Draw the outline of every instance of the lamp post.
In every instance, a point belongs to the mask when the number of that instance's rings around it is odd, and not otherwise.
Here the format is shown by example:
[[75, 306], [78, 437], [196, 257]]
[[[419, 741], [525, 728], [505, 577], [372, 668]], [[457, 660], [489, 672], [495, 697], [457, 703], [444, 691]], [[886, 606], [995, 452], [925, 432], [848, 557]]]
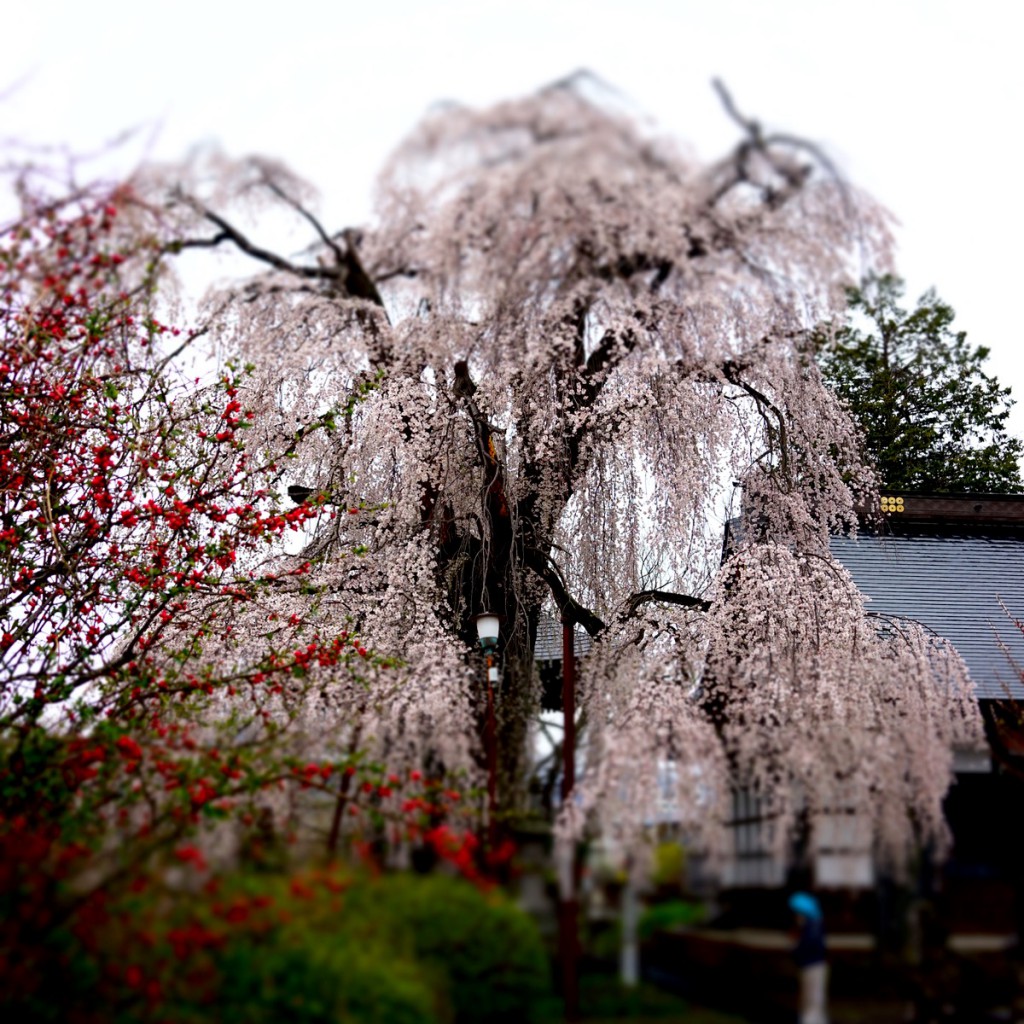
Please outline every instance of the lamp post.
[[499, 671], [495, 659], [500, 632], [499, 617], [491, 612], [483, 612], [474, 617], [480, 645], [485, 655], [487, 664], [486, 713], [484, 736], [485, 755], [487, 772], [488, 822], [489, 842], [492, 852], [496, 846], [497, 774], [497, 759], [494, 702], [494, 689], [499, 677]]
[[[580, 1018], [578, 963], [578, 906], [576, 894], [578, 865], [573, 844], [568, 853], [569, 861], [564, 867], [559, 906], [559, 944], [563, 978], [563, 993], [566, 1022], [577, 1022]], [[563, 614], [562, 621], [563, 659], [563, 772], [561, 794], [563, 804], [572, 799], [575, 780], [575, 622], [569, 614]]]

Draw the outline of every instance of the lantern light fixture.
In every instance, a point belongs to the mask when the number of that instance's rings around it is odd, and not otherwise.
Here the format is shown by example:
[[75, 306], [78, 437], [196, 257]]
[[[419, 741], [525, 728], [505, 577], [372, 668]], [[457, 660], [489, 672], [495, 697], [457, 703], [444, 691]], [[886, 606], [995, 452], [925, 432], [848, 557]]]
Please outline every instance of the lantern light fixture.
[[500, 630], [498, 616], [490, 612], [485, 611], [474, 617], [481, 648], [486, 653], [494, 652], [497, 648]]

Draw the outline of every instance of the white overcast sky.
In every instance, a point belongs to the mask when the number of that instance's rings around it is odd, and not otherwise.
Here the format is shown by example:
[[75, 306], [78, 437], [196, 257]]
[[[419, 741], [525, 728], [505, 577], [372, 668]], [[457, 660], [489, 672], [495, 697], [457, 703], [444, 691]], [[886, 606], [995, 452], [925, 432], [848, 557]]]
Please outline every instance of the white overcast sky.
[[0, 77], [0, 138], [92, 151], [131, 126], [146, 130], [117, 156], [127, 170], [144, 155], [174, 159], [196, 142], [217, 141], [231, 154], [258, 152], [283, 158], [321, 190], [323, 215], [331, 228], [367, 219], [373, 176], [385, 157], [433, 100], [450, 99], [474, 105], [522, 94], [585, 66], [613, 84], [666, 132], [688, 141], [703, 158], [719, 156], [737, 139], [709, 85], [713, 75], [725, 79], [742, 110], [774, 127], [820, 142], [848, 177], [884, 203], [899, 219], [899, 266], [913, 299], [931, 284], [957, 310], [957, 326], [993, 351], [989, 368], [1018, 395], [1013, 431], [1024, 436], [1024, 356], [1021, 351], [1019, 246], [1024, 235], [1024, 192], [1019, 181], [1024, 65], [1021, 52], [1024, 6], [1009, 0], [860, 0], [844, 3], [827, 0], [511, 0], [236, 2], [232, 0], [86, 0], [39, 2], [0, 0], [0, 33], [6, 39]]

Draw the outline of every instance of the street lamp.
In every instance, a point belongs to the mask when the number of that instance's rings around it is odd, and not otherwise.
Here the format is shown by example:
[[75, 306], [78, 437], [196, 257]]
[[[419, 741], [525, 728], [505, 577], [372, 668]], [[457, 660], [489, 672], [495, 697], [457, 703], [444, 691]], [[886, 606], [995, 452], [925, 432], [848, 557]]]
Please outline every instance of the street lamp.
[[496, 650], [500, 633], [499, 616], [489, 612], [482, 612], [474, 618], [481, 647], [486, 654]]
[[497, 759], [494, 702], [494, 688], [499, 678], [499, 671], [494, 658], [497, 649], [500, 632], [499, 616], [485, 611], [474, 617], [480, 645], [486, 657], [487, 669], [487, 700], [484, 741], [487, 770], [487, 786], [489, 819], [488, 826], [490, 844], [493, 852], [496, 845], [496, 820], [497, 798], [496, 790], [497, 774]]

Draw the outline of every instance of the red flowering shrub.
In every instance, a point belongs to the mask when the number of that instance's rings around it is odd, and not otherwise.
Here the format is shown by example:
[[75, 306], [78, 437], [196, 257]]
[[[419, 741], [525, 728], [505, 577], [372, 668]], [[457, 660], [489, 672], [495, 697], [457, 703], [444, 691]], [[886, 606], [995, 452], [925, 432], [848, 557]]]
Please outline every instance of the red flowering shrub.
[[429, 1022], [523, 1021], [546, 986], [547, 967], [537, 932], [529, 919], [498, 892], [485, 893], [457, 878], [374, 875], [335, 867], [283, 876], [237, 872], [230, 878], [208, 883], [202, 891], [161, 907], [159, 897], [134, 921], [139, 928], [130, 958], [107, 971], [108, 1003], [130, 1005], [137, 1017], [147, 1017], [149, 1001], [158, 997], [155, 1019], [191, 1020], [224, 1019], [274, 1022], [284, 1019], [303, 1024], [386, 1021], [390, 1024]]
[[[24, 1019], [108, 1019], [112, 1005], [131, 1005], [130, 1019], [160, 1014], [170, 982], [153, 964], [187, 960], [197, 993], [216, 975], [212, 963], [230, 931], [263, 927], [268, 913], [237, 899], [220, 915], [211, 896], [205, 925], [190, 921], [157, 936], [169, 896], [155, 896], [167, 882], [186, 892], [210, 876], [212, 851], [223, 847], [260, 865], [273, 866], [272, 846], [295, 836], [275, 818], [273, 803], [302, 794], [310, 814], [318, 791], [368, 842], [427, 842], [454, 801], [445, 781], [409, 780], [363, 760], [351, 742], [336, 757], [321, 743], [316, 760], [300, 756], [310, 734], [302, 703], [314, 687], [365, 688], [364, 675], [389, 667], [358, 636], [323, 630], [308, 561], [276, 542], [331, 512], [321, 500], [282, 508], [277, 495], [282, 466], [311, 430], [276, 438], [246, 401], [249, 369], [229, 363], [211, 384], [184, 384], [174, 363], [204, 329], [179, 330], [160, 321], [153, 310], [159, 247], [147, 225], [154, 215], [124, 191], [32, 206], [0, 239], [0, 819], [0, 988]], [[477, 871], [436, 843], [440, 856]]]

